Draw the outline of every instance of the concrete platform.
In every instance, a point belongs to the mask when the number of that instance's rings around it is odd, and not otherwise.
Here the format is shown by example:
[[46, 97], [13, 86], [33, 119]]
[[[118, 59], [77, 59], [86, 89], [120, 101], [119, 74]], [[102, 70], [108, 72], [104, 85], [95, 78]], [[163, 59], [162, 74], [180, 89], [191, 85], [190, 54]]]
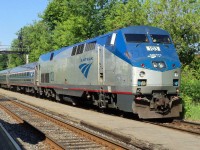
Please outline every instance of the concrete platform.
[[18, 145], [9, 134], [2, 125], [1, 123], [0, 125], [0, 150], [21, 150], [21, 149]]
[[156, 144], [160, 146], [157, 149], [184, 150], [189, 150], [187, 149], [196, 150], [200, 150], [200, 136], [188, 134], [189, 133], [184, 133], [170, 129], [165, 128], [150, 124], [123, 118], [117, 116], [113, 116], [100, 113], [88, 110], [78, 108], [46, 100], [40, 99], [26, 95], [0, 89], [0, 94], [6, 95], [10, 97], [14, 97], [27, 103], [37, 106], [39, 106], [57, 113], [67, 116], [75, 118], [77, 120], [87, 122], [94, 125], [108, 130], [115, 133], [129, 137], [134, 140], [136, 139], [142, 141], [145, 143]]

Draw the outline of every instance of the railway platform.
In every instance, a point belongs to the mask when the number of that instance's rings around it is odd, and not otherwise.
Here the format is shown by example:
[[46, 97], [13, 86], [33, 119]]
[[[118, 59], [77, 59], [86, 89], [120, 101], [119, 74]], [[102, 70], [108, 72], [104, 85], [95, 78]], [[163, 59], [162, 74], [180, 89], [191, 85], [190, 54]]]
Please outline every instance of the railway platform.
[[2, 125], [0, 122], [0, 149], [3, 150], [21, 150], [21, 149], [18, 145], [14, 140], [8, 133]]
[[96, 126], [97, 127], [122, 136], [130, 138], [134, 142], [135, 140], [139, 141], [144, 144], [144, 143], [155, 146], [151, 149], [165, 150], [163, 149], [176, 150], [186, 150], [190, 149], [195, 150], [199, 150], [200, 146], [200, 136], [187, 133], [179, 131], [166, 128], [151, 124], [137, 121], [132, 119], [128, 119], [116, 116], [107, 115], [89, 110], [78, 108], [50, 101], [33, 97], [26, 95], [0, 89], [0, 94], [16, 98], [19, 100], [23, 101], [32, 105], [44, 108], [53, 112], [61, 114], [69, 118], [69, 119], [73, 119], [78, 122]]

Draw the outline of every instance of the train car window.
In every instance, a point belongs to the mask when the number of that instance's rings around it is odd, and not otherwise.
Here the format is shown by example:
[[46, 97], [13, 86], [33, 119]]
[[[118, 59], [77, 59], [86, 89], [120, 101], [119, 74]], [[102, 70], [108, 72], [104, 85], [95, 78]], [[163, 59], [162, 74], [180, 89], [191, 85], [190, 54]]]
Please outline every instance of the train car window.
[[54, 54], [55, 53], [51, 53], [50, 60], [51, 62], [53, 60]]
[[75, 54], [79, 54], [83, 53], [84, 48], [84, 44], [80, 44], [82, 45], [79, 45], [77, 49], [77, 53]]
[[31, 77], [34, 77], [34, 72], [32, 72], [31, 75]]
[[96, 45], [96, 41], [92, 41], [94, 42], [87, 43], [86, 46], [85, 51], [87, 51], [94, 50]]
[[146, 34], [125, 34], [126, 42], [135, 43], [148, 43], [149, 41]]
[[168, 35], [160, 35], [153, 34], [149, 35], [151, 36], [153, 43], [158, 43], [171, 44], [171, 41]]
[[77, 46], [76, 46], [74, 47], [73, 47], [72, 51], [71, 56], [75, 55], [76, 53]]

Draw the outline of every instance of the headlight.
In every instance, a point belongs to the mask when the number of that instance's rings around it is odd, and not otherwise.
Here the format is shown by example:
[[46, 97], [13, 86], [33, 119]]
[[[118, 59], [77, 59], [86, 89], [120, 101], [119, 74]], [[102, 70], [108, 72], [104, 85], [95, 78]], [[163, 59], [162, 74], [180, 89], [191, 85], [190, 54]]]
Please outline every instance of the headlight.
[[153, 61], [152, 64], [154, 68], [156, 68], [161, 69], [166, 68], [165, 62], [161, 61]]
[[163, 69], [161, 68], [165, 68], [165, 63], [163, 62], [159, 62], [159, 64], [158, 62], [159, 68]]
[[178, 77], [179, 75], [177, 71], [174, 72], [174, 77]]
[[157, 68], [158, 66], [157, 62], [152, 62], [154, 68]]
[[143, 71], [142, 70], [139, 74], [140, 77], [144, 77], [145, 76], [145, 72]]

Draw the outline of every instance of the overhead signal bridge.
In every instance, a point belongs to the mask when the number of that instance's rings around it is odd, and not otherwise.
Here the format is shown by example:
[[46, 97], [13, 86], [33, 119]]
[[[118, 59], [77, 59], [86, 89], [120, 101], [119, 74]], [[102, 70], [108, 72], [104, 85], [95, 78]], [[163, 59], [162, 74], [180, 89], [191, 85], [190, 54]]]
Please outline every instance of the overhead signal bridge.
[[0, 54], [29, 54], [29, 52], [25, 51], [20, 51], [22, 50], [16, 51], [11, 51], [10, 49], [6, 49], [2, 48], [4, 49], [0, 48]]
[[26, 55], [26, 63], [30, 62], [28, 60], [29, 48], [25, 48], [11, 47], [11, 48], [7, 46], [1, 45], [0, 46], [0, 54], [6, 54], [4, 55], [11, 54], [15, 54], [20, 55], [20, 57], [24, 60], [23, 54], [24, 55]]

